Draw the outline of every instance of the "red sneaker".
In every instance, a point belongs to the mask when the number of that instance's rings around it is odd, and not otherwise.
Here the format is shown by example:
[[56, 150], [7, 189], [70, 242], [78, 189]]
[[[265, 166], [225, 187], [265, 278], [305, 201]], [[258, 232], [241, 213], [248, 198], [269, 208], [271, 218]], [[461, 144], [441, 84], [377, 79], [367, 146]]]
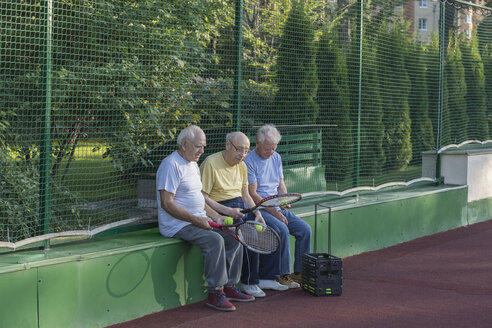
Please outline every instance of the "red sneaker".
[[256, 300], [254, 296], [248, 295], [240, 291], [240, 289], [234, 285], [232, 286], [228, 286], [224, 287], [224, 292], [227, 299], [231, 301], [248, 302]]
[[224, 293], [223, 290], [218, 290], [213, 293], [209, 293], [208, 298], [206, 305], [221, 311], [232, 311], [236, 310], [235, 306], [231, 303], [229, 302]]

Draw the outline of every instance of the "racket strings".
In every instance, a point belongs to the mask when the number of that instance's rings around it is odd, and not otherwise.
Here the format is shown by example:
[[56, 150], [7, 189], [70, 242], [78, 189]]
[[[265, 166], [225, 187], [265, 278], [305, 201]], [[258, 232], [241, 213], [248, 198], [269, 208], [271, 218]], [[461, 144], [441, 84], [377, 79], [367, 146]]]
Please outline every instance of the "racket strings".
[[240, 239], [246, 244], [250, 247], [260, 252], [267, 253], [275, 252], [278, 248], [280, 243], [277, 234], [273, 230], [262, 225], [263, 230], [261, 231], [256, 230], [257, 222], [247, 222], [239, 226], [237, 234]]
[[267, 200], [261, 204], [264, 206], [281, 206], [283, 205], [292, 203], [298, 200], [301, 197], [294, 195], [290, 195], [286, 196], [278, 197]]

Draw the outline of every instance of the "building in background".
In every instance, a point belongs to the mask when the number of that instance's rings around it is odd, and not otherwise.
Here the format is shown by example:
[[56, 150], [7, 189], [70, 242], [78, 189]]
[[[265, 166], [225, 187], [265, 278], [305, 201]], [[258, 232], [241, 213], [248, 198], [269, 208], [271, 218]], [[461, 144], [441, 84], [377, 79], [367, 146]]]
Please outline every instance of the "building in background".
[[[439, 20], [440, 0], [406, 0], [403, 4], [396, 7], [395, 11], [397, 15], [401, 15], [404, 19], [410, 23], [409, 29], [414, 32], [416, 40], [425, 43], [430, 42], [432, 38], [439, 30]], [[455, 11], [454, 24], [458, 30], [469, 38], [472, 34], [473, 28], [485, 17], [482, 15], [478, 15], [470, 10], [463, 9]], [[481, 5], [485, 5], [485, 1], [481, 0], [469, 1]]]

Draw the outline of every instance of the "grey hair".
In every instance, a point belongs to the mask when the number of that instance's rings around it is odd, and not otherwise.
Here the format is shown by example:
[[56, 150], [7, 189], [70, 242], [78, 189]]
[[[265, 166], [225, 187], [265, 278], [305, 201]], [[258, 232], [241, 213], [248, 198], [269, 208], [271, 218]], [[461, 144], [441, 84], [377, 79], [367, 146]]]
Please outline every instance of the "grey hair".
[[264, 125], [258, 129], [257, 134], [257, 139], [256, 137], [257, 142], [263, 143], [266, 140], [270, 141], [274, 143], [279, 143], [281, 139], [281, 135], [277, 128], [273, 125], [269, 124]]
[[182, 130], [179, 134], [177, 138], [177, 145], [180, 147], [182, 144], [183, 140], [194, 140], [198, 135], [202, 134], [204, 135], [203, 131], [199, 126], [195, 125], [190, 125]]

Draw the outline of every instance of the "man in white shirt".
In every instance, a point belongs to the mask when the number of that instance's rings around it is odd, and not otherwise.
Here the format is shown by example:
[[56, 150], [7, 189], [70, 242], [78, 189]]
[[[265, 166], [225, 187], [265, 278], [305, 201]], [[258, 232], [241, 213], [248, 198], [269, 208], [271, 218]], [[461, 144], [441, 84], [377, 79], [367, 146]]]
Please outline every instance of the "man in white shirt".
[[195, 125], [191, 125], [181, 131], [177, 139], [178, 149], [162, 161], [157, 172], [156, 181], [156, 193], [158, 208], [158, 220], [160, 233], [166, 237], [180, 238], [200, 247], [204, 262], [204, 273], [209, 295], [207, 305], [216, 309], [224, 311], [235, 311], [235, 306], [228, 301], [253, 301], [254, 297], [242, 293], [236, 286], [241, 274], [242, 254], [242, 246], [232, 237], [225, 233], [218, 230], [212, 230], [208, 222], [213, 221], [223, 225], [224, 216], [219, 214], [207, 205], [201, 191], [202, 187], [199, 168], [197, 162], [204, 151], [206, 144], [206, 138], [202, 129]]

